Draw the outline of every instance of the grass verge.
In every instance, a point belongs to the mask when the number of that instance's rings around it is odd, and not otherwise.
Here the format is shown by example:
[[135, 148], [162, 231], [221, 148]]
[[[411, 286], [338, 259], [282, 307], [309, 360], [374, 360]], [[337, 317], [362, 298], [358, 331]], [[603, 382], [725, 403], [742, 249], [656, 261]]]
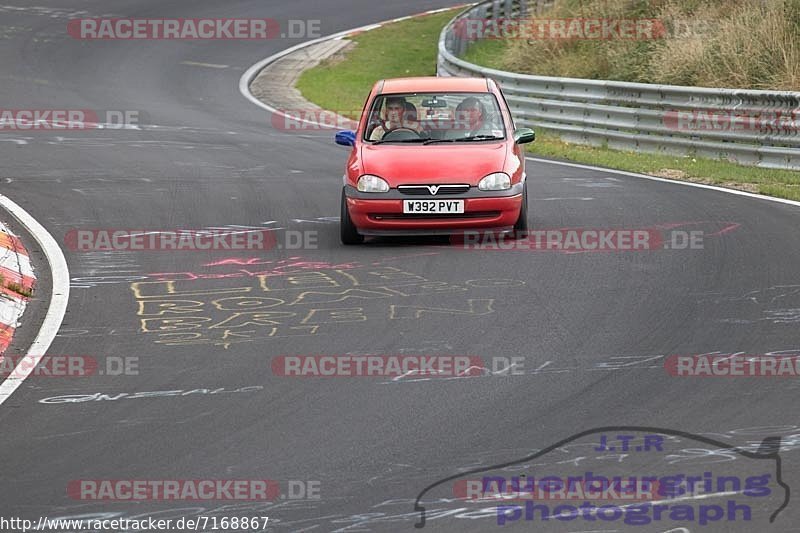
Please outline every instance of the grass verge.
[[[326, 109], [335, 110], [348, 117], [357, 119], [372, 86], [378, 79], [395, 77], [435, 75], [438, 38], [442, 28], [459, 10], [445, 12], [395, 23], [356, 36], [352, 39], [356, 45], [341, 55], [332, 57], [318, 66], [303, 73], [296, 85], [305, 98]], [[729, 187], [787, 199], [800, 200], [800, 172], [765, 169], [698, 157], [685, 157], [627, 152], [598, 147], [591, 147], [564, 142], [554, 135], [540, 130], [537, 134], [537, 140], [528, 150], [531, 155], [567, 160], [669, 178]], [[505, 44], [489, 41], [486, 47], [473, 48], [468, 53], [467, 59], [474, 62], [486, 64], [489, 57], [495, 57]]]
[[699, 157], [636, 153], [567, 143], [552, 134], [542, 131], [537, 131], [537, 141], [530, 147], [529, 153], [549, 158], [560, 159], [651, 175], [666, 178], [727, 187], [766, 195], [795, 200], [800, 200], [800, 172], [785, 170], [766, 169]]
[[[620, 0], [555, 0], [549, 8], [538, 14], [539, 24], [521, 23], [517, 31], [502, 43], [479, 41], [469, 55], [481, 64], [503, 70], [547, 76], [605, 79], [633, 82], [745, 89], [800, 90], [800, 2], [796, 0], [673, 0], [643, 1]], [[646, 30], [629, 38], [592, 39], [590, 26], [581, 21], [581, 17], [619, 22], [624, 20], [642, 22]], [[503, 38], [504, 34], [487, 27], [486, 36]], [[561, 28], [554, 24], [547, 24], [548, 20], [561, 21]]]
[[441, 29], [462, 9], [457, 9], [395, 23], [354, 36], [351, 40], [356, 45], [346, 50], [343, 56], [338, 54], [325, 61], [315, 68], [305, 71], [300, 77], [296, 86], [305, 98], [328, 110], [334, 110], [350, 118], [358, 118], [373, 85], [378, 79], [414, 76], [431, 76], [436, 74], [437, 43]]

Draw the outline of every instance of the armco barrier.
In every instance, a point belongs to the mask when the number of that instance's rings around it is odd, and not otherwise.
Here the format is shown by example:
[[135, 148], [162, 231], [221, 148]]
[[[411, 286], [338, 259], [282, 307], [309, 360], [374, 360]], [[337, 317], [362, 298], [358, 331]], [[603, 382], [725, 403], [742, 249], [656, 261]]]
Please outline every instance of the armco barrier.
[[761, 167], [800, 170], [800, 92], [794, 92], [705, 88], [515, 74], [474, 65], [459, 58], [476, 37], [456, 30], [460, 20], [463, 28], [464, 19], [500, 19], [521, 18], [541, 12], [553, 2], [547, 0], [529, 3], [525, 0], [489, 0], [467, 9], [449, 23], [441, 33], [438, 48], [438, 76], [473, 76], [494, 78], [503, 89], [518, 126], [541, 128], [555, 132], [568, 141], [627, 150], [720, 158]]

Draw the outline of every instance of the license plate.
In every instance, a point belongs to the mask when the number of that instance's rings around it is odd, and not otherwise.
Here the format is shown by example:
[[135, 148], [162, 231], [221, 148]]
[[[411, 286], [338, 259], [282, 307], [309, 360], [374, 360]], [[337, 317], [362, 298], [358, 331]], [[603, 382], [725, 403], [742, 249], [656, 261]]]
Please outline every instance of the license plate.
[[423, 214], [427, 213], [436, 214], [460, 214], [464, 213], [464, 200], [403, 200], [403, 214]]

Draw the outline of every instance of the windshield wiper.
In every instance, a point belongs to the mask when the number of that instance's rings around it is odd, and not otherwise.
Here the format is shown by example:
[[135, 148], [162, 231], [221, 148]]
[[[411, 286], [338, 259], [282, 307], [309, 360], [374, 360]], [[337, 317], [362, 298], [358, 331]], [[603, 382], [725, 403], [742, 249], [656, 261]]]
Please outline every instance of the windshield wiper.
[[455, 142], [492, 140], [502, 140], [505, 138], [491, 135], [475, 135], [461, 138], [449, 139], [432, 139], [426, 140], [423, 144], [425, 145], [437, 143], [451, 142]]
[[430, 140], [429, 138], [417, 138], [413, 139], [409, 139], [395, 140], [390, 139], [386, 140], [381, 140], [373, 141], [372, 144], [375, 145], [386, 143], [419, 143], [426, 142]]

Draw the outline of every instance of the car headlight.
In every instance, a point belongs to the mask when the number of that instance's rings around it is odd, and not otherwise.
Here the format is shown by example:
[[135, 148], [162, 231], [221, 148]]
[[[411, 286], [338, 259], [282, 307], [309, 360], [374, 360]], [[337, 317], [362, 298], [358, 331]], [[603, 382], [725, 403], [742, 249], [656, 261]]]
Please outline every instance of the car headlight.
[[490, 174], [481, 179], [478, 185], [478, 189], [485, 191], [492, 191], [505, 190], [511, 188], [511, 179], [509, 175], [505, 173], [499, 172]]
[[378, 176], [366, 174], [360, 177], [357, 183], [357, 190], [361, 192], [369, 192], [367, 193], [378, 192], [382, 193], [389, 191], [389, 186], [387, 182]]

